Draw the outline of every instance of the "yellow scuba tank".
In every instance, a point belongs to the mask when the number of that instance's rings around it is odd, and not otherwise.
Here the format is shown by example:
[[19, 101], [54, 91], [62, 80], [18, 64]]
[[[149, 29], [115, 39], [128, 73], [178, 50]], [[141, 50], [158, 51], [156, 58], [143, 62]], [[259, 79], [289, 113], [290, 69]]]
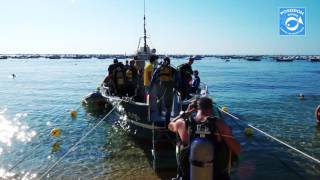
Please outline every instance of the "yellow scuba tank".
[[132, 76], [132, 70], [131, 69], [127, 69], [126, 72], [126, 76], [128, 81], [132, 82], [133, 78], [132, 80], [133, 77]]
[[116, 70], [116, 75], [115, 73], [116, 77], [116, 81], [118, 85], [123, 85], [124, 84], [124, 80], [123, 69], [122, 71], [121, 67], [117, 67]]

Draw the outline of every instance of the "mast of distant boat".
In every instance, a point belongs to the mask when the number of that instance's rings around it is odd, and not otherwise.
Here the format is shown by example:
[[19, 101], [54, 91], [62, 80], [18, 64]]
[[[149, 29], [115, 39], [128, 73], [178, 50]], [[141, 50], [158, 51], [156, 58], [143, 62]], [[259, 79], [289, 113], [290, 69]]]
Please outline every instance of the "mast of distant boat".
[[146, 23], [145, 10], [145, 0], [144, 1], [144, 52], [147, 53], [147, 49], [146, 38], [147, 38], [146, 33], [146, 25], [145, 21]]

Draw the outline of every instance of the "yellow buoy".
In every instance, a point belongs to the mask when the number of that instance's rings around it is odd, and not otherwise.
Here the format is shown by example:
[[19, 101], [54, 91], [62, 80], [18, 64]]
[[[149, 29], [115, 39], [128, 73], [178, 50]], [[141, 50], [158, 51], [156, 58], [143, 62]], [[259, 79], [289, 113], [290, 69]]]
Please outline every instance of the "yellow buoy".
[[222, 107], [222, 111], [227, 112], [228, 112], [228, 108], [226, 107]]
[[70, 115], [72, 118], [76, 118], [77, 116], [77, 112], [76, 111], [72, 111], [71, 110]]
[[51, 135], [55, 137], [57, 137], [61, 135], [61, 130], [59, 128], [55, 128], [51, 130]]
[[52, 144], [52, 152], [56, 152], [60, 150], [60, 144], [62, 144], [58, 141], [59, 142], [54, 142], [56, 143]]
[[249, 127], [248, 127], [244, 129], [244, 134], [249, 137], [253, 136], [253, 129]]

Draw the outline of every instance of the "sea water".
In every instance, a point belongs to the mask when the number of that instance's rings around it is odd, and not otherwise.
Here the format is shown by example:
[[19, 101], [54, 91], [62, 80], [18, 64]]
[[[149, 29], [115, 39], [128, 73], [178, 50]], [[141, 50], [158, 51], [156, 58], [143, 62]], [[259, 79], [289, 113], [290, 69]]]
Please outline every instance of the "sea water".
[[[112, 60], [86, 59], [82, 60], [66, 59], [51, 60], [39, 58], [40, 59], [14, 59], [0, 60], [0, 178], [33, 179], [39, 177], [49, 170], [45, 177], [80, 177], [84, 179], [99, 177], [105, 177], [109, 179], [158, 179], [147, 160], [146, 153], [119, 127], [117, 114], [112, 114], [71, 152], [70, 148], [102, 119], [104, 115], [94, 115], [87, 113], [81, 105], [81, 99], [100, 85]], [[316, 125], [314, 114], [315, 107], [320, 104], [320, 63], [313, 63], [299, 60], [288, 63], [280, 63], [267, 58], [259, 62], [254, 62], [238, 59], [234, 59], [229, 62], [215, 58], [206, 58], [194, 62], [193, 69], [198, 69], [201, 80], [208, 85], [210, 95], [219, 105], [228, 107], [229, 111], [240, 117], [243, 124], [250, 123], [256, 127], [319, 159], [320, 155], [320, 130]], [[266, 162], [264, 169], [248, 169], [241, 174], [233, 174], [234, 178], [245, 179], [259, 177], [269, 172], [267, 166], [272, 166], [272, 162]], [[290, 151], [281, 146], [282, 152], [275, 152], [274, 156], [281, 156], [284, 151], [295, 164], [303, 164], [311, 161], [294, 152]], [[248, 144], [246, 140], [241, 140], [242, 145], [246, 147], [244, 153], [253, 152], [256, 147], [261, 145], [254, 143]], [[61, 137], [50, 137], [50, 131], [54, 128], [61, 129]], [[72, 119], [69, 114], [72, 109], [78, 111], [77, 118]], [[172, 64], [177, 65], [186, 61], [182, 59], [173, 59]], [[311, 177], [320, 177], [316, 172], [310, 172]], [[252, 156], [255, 163], [264, 160]], [[299, 99], [300, 92], [306, 96], [304, 100]], [[278, 170], [278, 175], [284, 174], [286, 170]], [[69, 151], [68, 156], [62, 156]], [[60, 163], [54, 163], [61, 158]], [[306, 173], [308, 176], [308, 169], [304, 169]]]

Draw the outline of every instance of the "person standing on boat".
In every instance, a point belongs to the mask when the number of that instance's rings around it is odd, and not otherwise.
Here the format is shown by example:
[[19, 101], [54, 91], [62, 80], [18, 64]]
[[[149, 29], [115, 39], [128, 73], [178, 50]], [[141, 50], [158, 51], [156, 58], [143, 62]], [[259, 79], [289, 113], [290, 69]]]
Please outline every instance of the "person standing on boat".
[[157, 101], [158, 111], [161, 115], [162, 109], [162, 104], [164, 104], [166, 109], [166, 121], [168, 125], [168, 122], [169, 124], [172, 107], [174, 92], [174, 90], [176, 82], [176, 69], [171, 66], [170, 65], [170, 59], [169, 57], [165, 57], [162, 64], [156, 69], [152, 77], [150, 88], [151, 90], [154, 86], [154, 84], [157, 84]]
[[137, 69], [134, 65], [134, 60], [131, 60], [130, 63], [126, 69], [125, 67], [126, 79], [125, 85], [126, 87], [126, 95], [127, 93], [129, 97], [133, 97], [131, 96], [135, 95], [135, 91], [137, 83], [138, 78]]
[[115, 88], [115, 92], [117, 96], [121, 97], [125, 95], [125, 71], [123, 63], [119, 62], [117, 64], [113, 70], [112, 76], [113, 78], [113, 83]]
[[159, 57], [155, 55], [151, 55], [149, 59], [150, 62], [145, 65], [144, 70], [144, 77], [143, 75], [144, 82], [145, 92], [148, 93], [149, 93], [150, 87], [152, 76], [154, 72], [154, 64], [155, 62], [158, 58]]
[[[179, 151], [177, 155], [177, 161], [179, 169], [178, 176], [184, 179], [189, 179], [190, 164], [189, 163], [190, 145], [192, 142], [193, 138], [195, 138], [197, 125], [205, 123], [209, 125], [211, 134], [208, 137], [212, 142], [214, 149], [213, 153], [214, 153], [213, 171], [214, 179], [224, 180], [225, 179], [230, 179], [231, 155], [239, 155], [241, 148], [240, 143], [233, 137], [231, 129], [224, 121], [217, 117], [214, 110], [213, 101], [208, 97], [201, 97], [200, 99], [194, 102], [189, 104], [188, 110], [178, 117], [178, 119], [169, 123], [168, 128], [171, 131], [177, 133], [180, 140], [178, 141], [177, 146], [179, 147]], [[196, 111], [196, 114], [194, 118], [191, 118], [191, 114]]]
[[125, 62], [125, 69], [128, 69], [130, 65], [129, 66], [129, 61], [127, 59]]
[[178, 69], [180, 77], [180, 84], [179, 91], [181, 94], [182, 101], [183, 100], [189, 98], [189, 94], [191, 86], [190, 86], [192, 79], [193, 70], [192, 69], [192, 65], [194, 61], [194, 58], [192, 57], [190, 57], [187, 63], [182, 64], [178, 66]]
[[114, 59], [113, 62], [113, 64], [109, 65], [108, 70], [108, 72], [103, 81], [101, 85], [106, 86], [109, 88], [111, 94], [114, 94], [116, 90], [114, 81], [113, 80], [113, 72], [116, 67], [118, 64], [118, 59]]
[[109, 65], [108, 70], [108, 75], [111, 76], [112, 76], [113, 72], [113, 71], [118, 64], [118, 59], [115, 58], [113, 61], [113, 64]]
[[200, 85], [200, 79], [198, 70], [194, 70], [193, 73], [194, 78], [192, 82], [191, 93], [197, 93], [198, 90]]

